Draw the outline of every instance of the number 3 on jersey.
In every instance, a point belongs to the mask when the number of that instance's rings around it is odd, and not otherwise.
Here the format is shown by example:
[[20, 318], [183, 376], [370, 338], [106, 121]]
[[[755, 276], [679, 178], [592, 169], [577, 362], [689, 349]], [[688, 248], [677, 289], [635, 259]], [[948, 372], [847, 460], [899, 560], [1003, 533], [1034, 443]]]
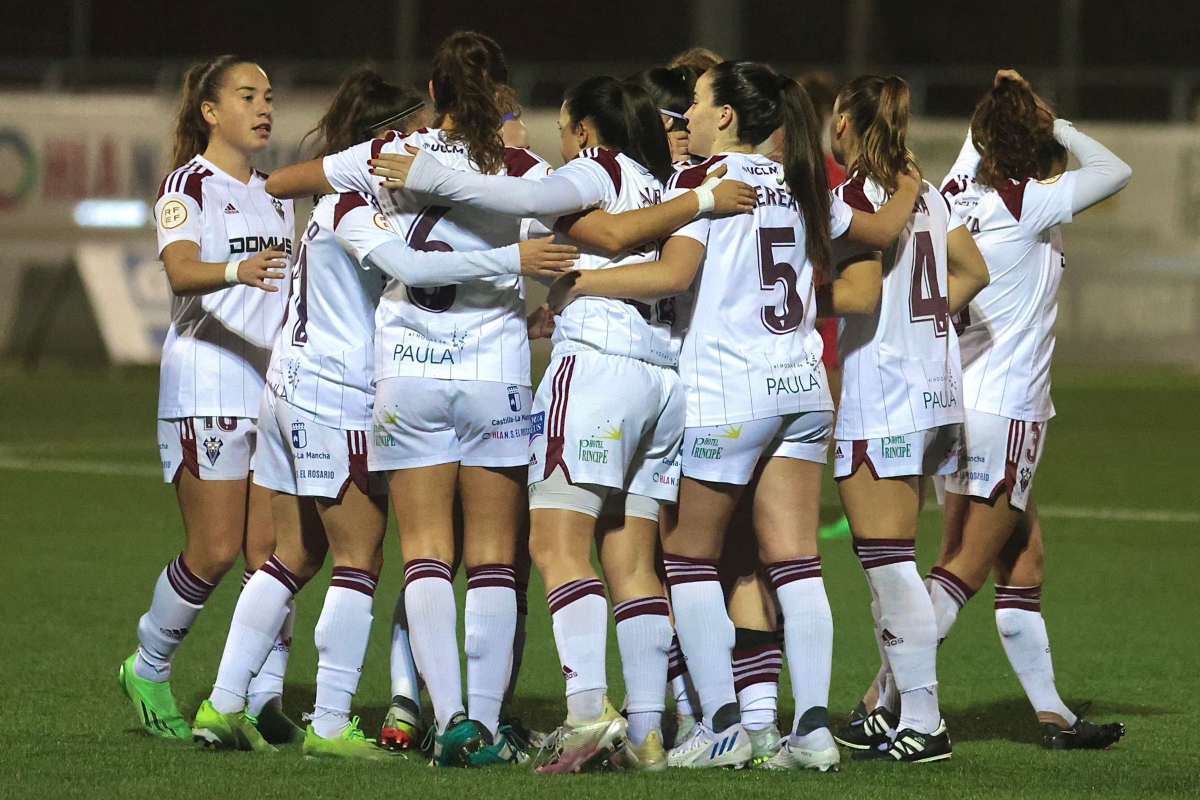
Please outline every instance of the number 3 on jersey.
[[786, 261], [776, 261], [775, 248], [790, 248], [794, 253], [796, 241], [794, 229], [789, 227], [759, 228], [760, 262], [759, 266], [761, 291], [773, 292], [781, 281], [784, 288], [783, 310], [780, 314], [779, 302], [763, 306], [760, 313], [761, 321], [769, 332], [780, 335], [791, 333], [800, 327], [804, 315], [803, 304], [797, 288], [798, 276], [794, 267]]
[[[422, 210], [410, 230], [409, 245], [415, 250], [429, 252], [449, 252], [454, 249], [446, 242], [428, 239], [433, 227], [452, 209], [448, 207], [430, 206]], [[425, 310], [436, 313], [444, 312], [450, 308], [456, 298], [456, 285], [447, 285], [433, 288], [421, 288], [409, 287], [406, 291], [410, 302]]]
[[927, 230], [913, 233], [914, 257], [912, 269], [910, 305], [910, 318], [913, 323], [929, 321], [934, 325], [935, 337], [944, 337], [948, 330], [948, 299], [939, 286], [936, 259], [931, 235]]

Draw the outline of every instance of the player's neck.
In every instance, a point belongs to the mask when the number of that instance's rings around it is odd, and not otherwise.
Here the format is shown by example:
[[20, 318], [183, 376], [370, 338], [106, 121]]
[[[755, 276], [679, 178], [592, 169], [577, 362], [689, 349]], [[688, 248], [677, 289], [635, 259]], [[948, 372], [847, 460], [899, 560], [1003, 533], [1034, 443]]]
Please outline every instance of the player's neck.
[[203, 157], [229, 175], [243, 183], [248, 183], [252, 177], [253, 171], [249, 157], [244, 153], [230, 146], [219, 138], [213, 137], [204, 152]]
[[745, 153], [749, 154], [755, 152], [755, 148], [751, 145], [739, 142], [735, 136], [718, 134], [713, 143], [712, 153]]
[[456, 127], [453, 116], [447, 113], [442, 118], [438, 126], [442, 130], [449, 132], [455, 131]]

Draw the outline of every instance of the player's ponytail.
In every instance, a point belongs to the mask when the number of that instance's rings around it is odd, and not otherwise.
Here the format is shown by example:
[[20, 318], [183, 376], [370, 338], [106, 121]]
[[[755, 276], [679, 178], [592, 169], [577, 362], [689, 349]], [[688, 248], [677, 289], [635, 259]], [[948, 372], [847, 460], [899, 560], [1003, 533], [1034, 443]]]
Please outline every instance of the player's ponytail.
[[398, 86], [387, 81], [374, 69], [364, 66], [353, 70], [343, 81], [336, 92], [326, 112], [314, 128], [303, 136], [302, 144], [311, 137], [315, 137], [313, 158], [335, 153], [372, 138], [382, 129], [404, 129], [404, 122], [425, 108], [423, 98], [415, 89]]
[[172, 170], [181, 167], [195, 156], [204, 152], [208, 144], [210, 133], [209, 126], [203, 116], [201, 107], [204, 102], [215, 102], [220, 88], [229, 69], [237, 64], [248, 63], [246, 59], [226, 53], [207, 62], [193, 65], [184, 74], [179, 106], [176, 115], [172, 151]]
[[567, 91], [564, 102], [568, 118], [574, 125], [589, 119], [594, 126], [602, 144], [622, 152], [645, 167], [659, 180], [665, 183], [673, 173], [665, 130], [656, 106], [645, 90], [630, 81], [623, 82], [608, 76], [598, 76], [584, 80]]
[[805, 253], [821, 278], [829, 276], [831, 263], [830, 218], [831, 197], [826, 176], [819, 121], [807, 93], [801, 85], [789, 77], [778, 74], [767, 65], [750, 62], [725, 62], [712, 68], [707, 74], [711, 76], [713, 99], [717, 106], [729, 105], [736, 113], [738, 138], [741, 143], [758, 146], [782, 126], [784, 178], [804, 221], [806, 234]]
[[910, 114], [910, 91], [906, 82], [897, 76], [864, 75], [854, 79], [843, 88], [837, 97], [837, 106], [840, 113], [846, 114], [858, 137], [859, 146], [853, 162], [847, 166], [850, 172], [863, 174], [880, 184], [890, 194], [895, 192], [898, 186], [898, 176], [909, 167], [915, 165], [915, 158], [905, 142]]
[[432, 57], [432, 84], [438, 124], [448, 115], [453, 118], [453, 129], [446, 134], [449, 140], [463, 143], [476, 167], [485, 174], [498, 173], [503, 165], [504, 147], [500, 132], [503, 116], [497, 96], [508, 80], [508, 70], [501, 48], [491, 37], [472, 31], [458, 31], [446, 38]]
[[971, 132], [974, 145], [982, 156], [975, 178], [982, 185], [998, 189], [1009, 179], [1019, 180], [1048, 177], [1065, 157], [1066, 151], [1053, 137], [1053, 113], [1034, 93], [1027, 84], [1010, 80], [1002, 80], [988, 91], [977, 105], [971, 119]]

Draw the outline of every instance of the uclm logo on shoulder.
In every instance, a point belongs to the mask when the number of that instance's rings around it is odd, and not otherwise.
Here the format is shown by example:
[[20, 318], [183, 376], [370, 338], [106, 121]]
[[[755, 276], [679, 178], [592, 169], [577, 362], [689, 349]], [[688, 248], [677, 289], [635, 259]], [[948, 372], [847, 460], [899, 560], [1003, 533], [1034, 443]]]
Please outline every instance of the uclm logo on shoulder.
[[519, 389], [520, 388], [514, 385], [510, 385], [507, 389], [508, 397], [510, 408], [513, 412], [519, 412], [521, 409], [521, 399]]
[[291, 437], [294, 449], [305, 449], [307, 445], [306, 429], [304, 422], [297, 422], [291, 424]]

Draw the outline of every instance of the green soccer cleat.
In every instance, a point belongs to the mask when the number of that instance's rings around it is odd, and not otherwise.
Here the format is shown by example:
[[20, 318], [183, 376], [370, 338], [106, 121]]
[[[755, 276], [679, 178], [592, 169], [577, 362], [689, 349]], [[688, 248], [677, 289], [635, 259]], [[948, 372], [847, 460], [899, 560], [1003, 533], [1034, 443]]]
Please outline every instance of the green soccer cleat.
[[394, 761], [400, 758], [377, 745], [375, 741], [366, 737], [359, 727], [359, 718], [354, 716], [347, 727], [337, 738], [325, 738], [318, 735], [310, 723], [305, 733], [302, 748], [303, 755], [309, 759], [325, 758], [373, 761]]
[[287, 745], [298, 744], [306, 740], [306, 731], [294, 723], [284, 712], [279, 699], [275, 699], [267, 703], [257, 717], [255, 726], [267, 742], [273, 745]]
[[192, 727], [193, 739], [204, 747], [221, 750], [235, 750], [266, 753], [276, 752], [276, 748], [266, 741], [256, 726], [257, 720], [243, 711], [234, 713], [222, 713], [215, 708], [209, 699], [205, 699], [201, 704]]
[[127, 658], [119, 667], [118, 676], [119, 685], [133, 704], [144, 729], [152, 735], [167, 739], [189, 740], [193, 732], [178, 710], [169, 682], [155, 682], [139, 677], [135, 670], [136, 652]]
[[510, 726], [502, 724], [498, 729], [497, 734], [493, 742], [468, 756], [468, 762], [471, 767], [478, 767], [521, 765], [527, 764], [531, 758], [529, 751], [529, 747], [520, 735]]
[[414, 701], [400, 695], [392, 697], [391, 704], [383, 722], [379, 737], [379, 745], [393, 751], [421, 751], [423, 746], [422, 740], [424, 735], [421, 727], [419, 709]]
[[442, 767], [464, 767], [471, 766], [470, 757], [493, 743], [489, 732], [476, 721], [468, 719], [461, 711], [451, 719], [444, 734], [434, 735], [433, 752], [433, 764]]

